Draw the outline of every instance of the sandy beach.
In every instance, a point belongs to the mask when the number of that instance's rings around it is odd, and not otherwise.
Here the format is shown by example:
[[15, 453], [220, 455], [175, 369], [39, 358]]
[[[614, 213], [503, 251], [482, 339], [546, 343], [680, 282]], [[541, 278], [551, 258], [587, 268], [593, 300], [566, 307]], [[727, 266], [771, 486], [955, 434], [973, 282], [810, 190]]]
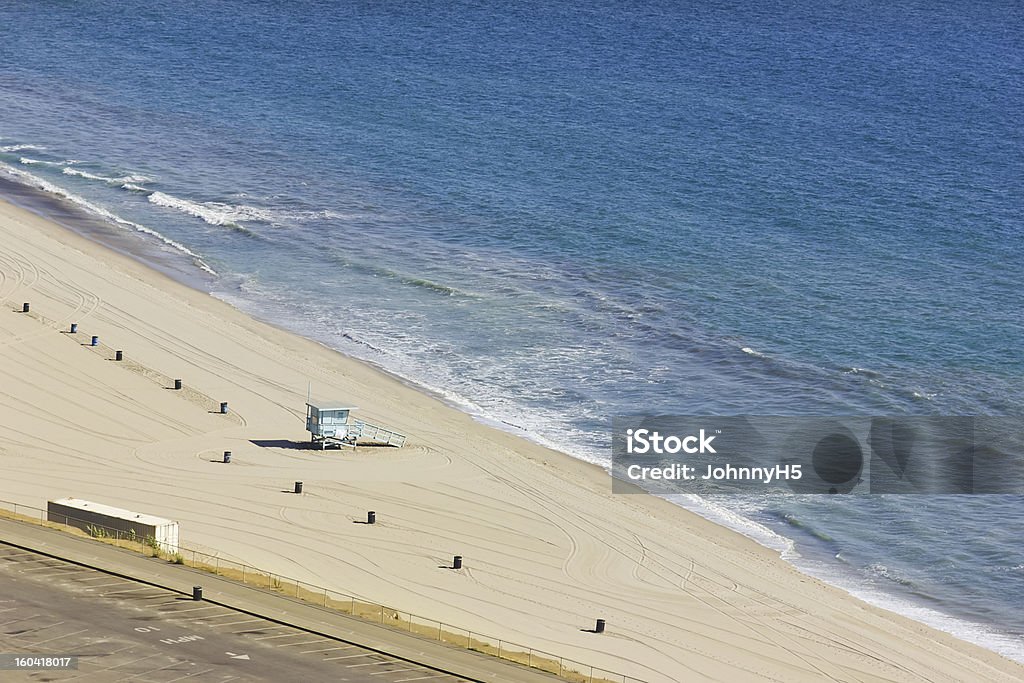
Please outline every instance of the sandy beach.
[[[183, 544], [242, 562], [650, 681], [1024, 681], [1024, 666], [896, 614], [874, 608], [793, 569], [773, 552], [664, 501], [645, 495], [612, 495], [608, 476], [598, 468], [487, 426], [369, 366], [258, 321], [212, 298], [24, 210], [0, 202], [0, 416], [1, 498], [44, 508], [47, 500], [73, 496], [179, 520]], [[359, 406], [358, 416], [408, 434], [408, 446], [320, 452], [302, 448], [307, 387], [316, 398]], [[180, 377], [195, 393], [169, 391], [159, 377]], [[205, 397], [230, 403], [229, 415], [216, 414]], [[444, 569], [455, 554], [466, 558], [461, 573]], [[105, 349], [124, 349], [126, 364], [109, 361]], [[376, 526], [357, 524], [369, 509], [378, 512]], [[596, 618], [607, 619], [607, 633], [588, 633]], [[226, 449], [234, 454], [230, 466], [215, 462]], [[84, 345], [92, 334], [101, 337], [100, 350]], [[284, 492], [301, 479], [303, 496]], [[61, 333], [77, 321], [79, 335]], [[29, 301], [32, 315], [17, 313]]]

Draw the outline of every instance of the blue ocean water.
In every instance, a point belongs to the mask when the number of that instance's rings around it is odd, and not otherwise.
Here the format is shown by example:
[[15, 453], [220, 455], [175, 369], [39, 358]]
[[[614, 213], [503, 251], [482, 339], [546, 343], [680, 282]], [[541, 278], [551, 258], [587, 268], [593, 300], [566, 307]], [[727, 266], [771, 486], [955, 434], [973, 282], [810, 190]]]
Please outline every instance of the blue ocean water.
[[[1023, 414], [1024, 410], [1024, 199], [1019, 186], [1024, 175], [1024, 13], [1018, 3], [889, 2], [631, 3], [601, 0], [582, 6], [529, 0], [513, 3], [164, 2], [26, 3], [0, 0], [0, 175], [59, 195], [137, 239], [139, 252], [176, 261], [214, 294], [244, 309], [436, 390], [468, 411], [593, 462], [608, 460], [611, 416], [621, 414]], [[796, 564], [856, 592], [1024, 660], [1024, 501], [1014, 497], [875, 499], [685, 502], [784, 549]]]

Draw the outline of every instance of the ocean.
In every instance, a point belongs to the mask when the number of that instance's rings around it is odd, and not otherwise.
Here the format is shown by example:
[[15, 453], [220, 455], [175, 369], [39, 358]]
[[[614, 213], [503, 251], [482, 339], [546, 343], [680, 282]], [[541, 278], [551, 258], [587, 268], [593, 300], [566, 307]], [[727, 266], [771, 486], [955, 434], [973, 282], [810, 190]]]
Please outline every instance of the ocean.
[[[1024, 10], [1015, 2], [647, 2], [402, 2], [20, 2], [0, 0], [0, 178], [8, 196], [81, 227], [89, 216], [91, 233], [246, 311], [413, 381], [482, 419], [592, 462], [608, 465], [612, 416], [641, 414], [726, 415], [1024, 415], [1024, 127]], [[1024, 501], [1014, 496], [940, 497], [752, 498], [677, 501], [779, 549], [794, 565], [863, 597], [1024, 661]]]

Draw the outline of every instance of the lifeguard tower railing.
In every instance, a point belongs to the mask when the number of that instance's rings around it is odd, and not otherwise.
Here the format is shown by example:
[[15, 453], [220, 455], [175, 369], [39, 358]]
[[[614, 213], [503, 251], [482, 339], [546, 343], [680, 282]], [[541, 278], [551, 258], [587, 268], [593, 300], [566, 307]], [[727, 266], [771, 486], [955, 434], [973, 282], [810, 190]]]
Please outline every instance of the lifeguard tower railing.
[[392, 430], [358, 420], [352, 420], [348, 425], [348, 435], [353, 438], [356, 444], [360, 442], [397, 447], [401, 447], [405, 445], [407, 437]]

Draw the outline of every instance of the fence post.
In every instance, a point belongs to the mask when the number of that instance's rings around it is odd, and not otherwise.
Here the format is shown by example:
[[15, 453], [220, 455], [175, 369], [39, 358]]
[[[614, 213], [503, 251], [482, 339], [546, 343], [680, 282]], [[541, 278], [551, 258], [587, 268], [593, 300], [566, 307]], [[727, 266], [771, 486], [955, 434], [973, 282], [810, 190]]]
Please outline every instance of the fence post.
[[244, 586], [245, 584], [245, 566], [247, 565], [242, 564], [241, 567], [241, 579]]
[[384, 623], [384, 619], [385, 609], [383, 605], [381, 605], [380, 614], [381, 612], [381, 621], [382, 625]]
[[442, 625], [439, 621], [438, 624], [438, 641], [442, 641]]
[[497, 655], [499, 659], [502, 658], [502, 642], [499, 638], [498, 645], [498, 655]]
[[215, 574], [219, 574], [219, 557], [215, 557]]
[[299, 596], [299, 583], [300, 583], [297, 579], [296, 581], [296, 594], [295, 594], [298, 599]]
[[351, 613], [354, 617], [355, 613], [355, 599], [356, 598], [352, 597], [351, 602]]
[[325, 587], [324, 592], [324, 607], [327, 607], [328, 597], [327, 589]]
[[528, 666], [532, 667], [533, 666], [532, 661], [532, 648], [528, 648]]

